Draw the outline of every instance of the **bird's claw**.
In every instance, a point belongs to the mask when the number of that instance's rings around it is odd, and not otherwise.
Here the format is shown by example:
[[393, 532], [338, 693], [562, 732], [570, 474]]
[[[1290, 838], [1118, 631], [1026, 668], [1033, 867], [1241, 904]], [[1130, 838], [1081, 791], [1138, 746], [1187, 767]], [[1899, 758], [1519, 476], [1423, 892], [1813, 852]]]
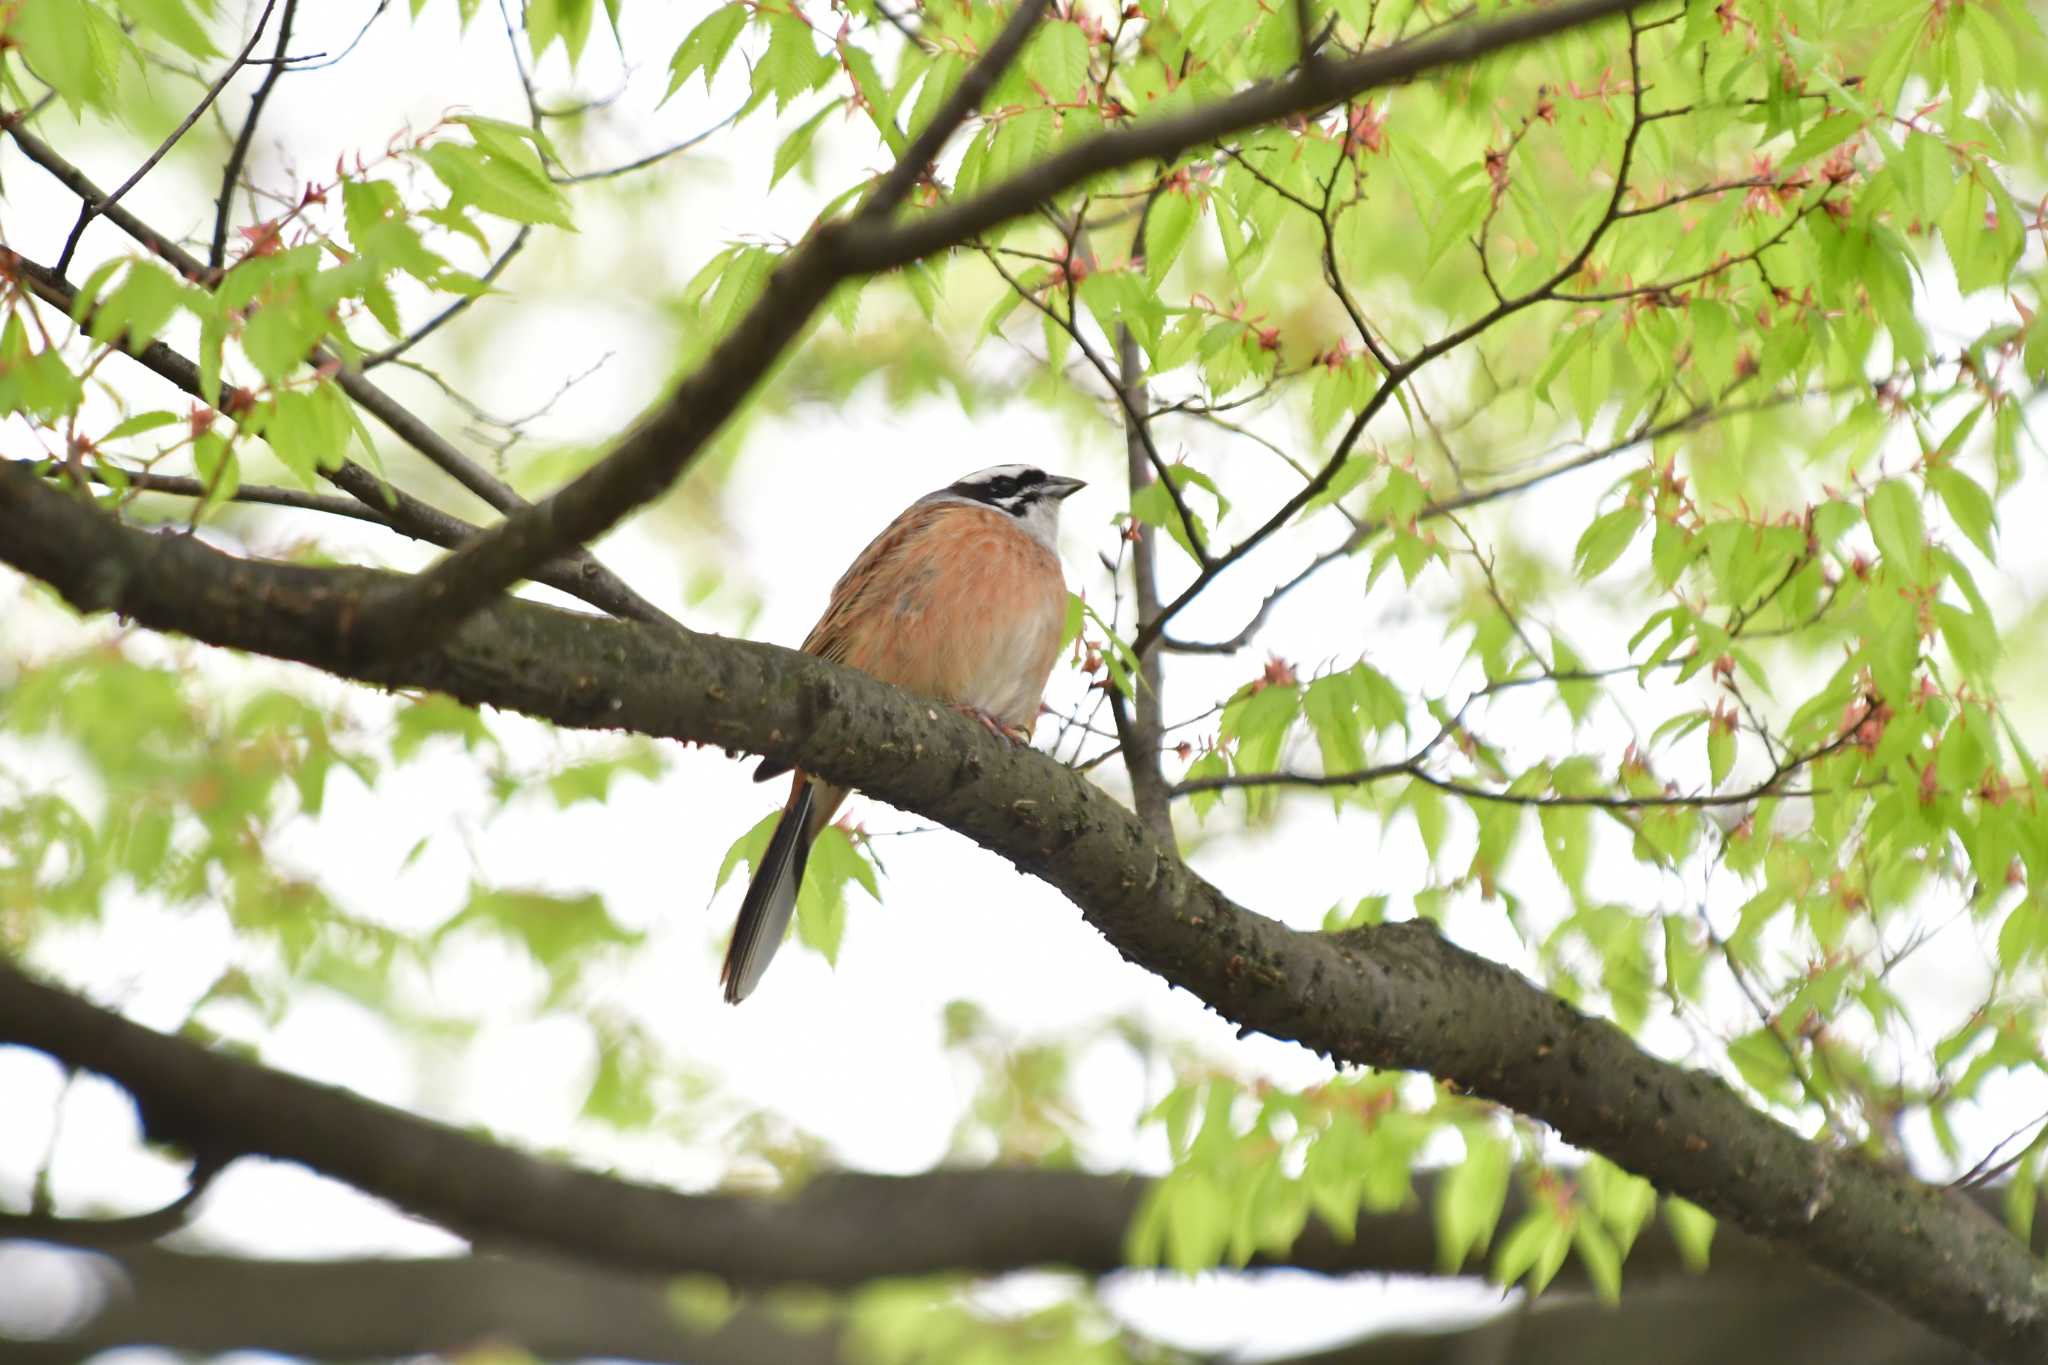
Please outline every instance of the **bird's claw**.
[[1006, 740], [1015, 747], [1026, 747], [1030, 744], [1031, 732], [1027, 727], [1009, 725], [988, 712], [974, 706], [956, 703], [953, 708], [978, 721], [993, 734]]

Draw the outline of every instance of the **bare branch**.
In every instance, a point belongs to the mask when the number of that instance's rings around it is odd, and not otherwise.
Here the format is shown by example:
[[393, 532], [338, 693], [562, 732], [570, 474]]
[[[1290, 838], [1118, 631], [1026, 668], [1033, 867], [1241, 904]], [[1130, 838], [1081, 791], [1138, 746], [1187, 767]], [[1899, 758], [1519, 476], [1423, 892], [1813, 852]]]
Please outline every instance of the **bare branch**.
[[429, 320], [389, 347], [365, 356], [360, 363], [360, 369], [365, 372], [398, 358], [459, 315], [481, 298], [523, 248], [531, 236], [532, 225], [522, 225], [512, 240], [479, 277], [481, 287], [455, 300]]
[[[612, 454], [541, 503], [511, 515], [488, 535], [456, 552], [410, 583], [365, 606], [352, 645], [366, 657], [415, 647], [421, 639], [438, 638], [526, 575], [533, 564], [595, 538], [666, 489], [753, 390], [841, 279], [895, 267], [972, 240], [985, 229], [1033, 210], [1040, 201], [1097, 173], [1143, 159], [1167, 157], [1242, 128], [1322, 106], [1373, 86], [1391, 83], [1623, 13], [1644, 0], [1575, 0], [1341, 61], [1313, 63], [1285, 81], [1264, 84], [1184, 114], [1090, 137], [972, 198], [902, 222], [887, 221], [952, 131], [1015, 55], [1043, 4], [1027, 1], [853, 218], [823, 224], [769, 276], [760, 298], [702, 363]], [[1220, 570], [1272, 532], [1335, 474], [1363, 426], [1397, 382], [1391, 375], [1322, 476], [1276, 519], [1213, 566]], [[1448, 336], [1410, 361], [1414, 367], [1451, 349], [1497, 319], [1489, 318]], [[1168, 617], [1208, 583], [1212, 569], [1164, 610], [1139, 647], [1149, 646]], [[1577, 272], [1576, 260], [1556, 283]]]
[[[273, 57], [268, 70], [252, 97], [248, 113], [226, 161], [216, 205], [215, 221], [208, 259], [208, 278], [217, 278], [224, 268], [233, 194], [253, 142], [264, 109], [276, 85], [288, 68], [285, 52], [293, 29], [298, 0], [286, 0], [281, 14]], [[63, 273], [64, 267], [60, 261], [58, 273]]]
[[38, 1239], [92, 1247], [115, 1247], [152, 1241], [183, 1229], [190, 1221], [197, 1204], [232, 1157], [204, 1154], [194, 1159], [185, 1190], [166, 1206], [143, 1213], [113, 1217], [72, 1217], [41, 1213], [19, 1214], [0, 1213], [0, 1238]]
[[[1112, 686], [1109, 699], [1138, 814], [1155, 838], [1165, 847], [1175, 847], [1169, 792], [1161, 769], [1160, 750], [1163, 731], [1163, 661], [1157, 648], [1139, 655], [1133, 695], [1127, 698]], [[1116, 336], [1118, 360], [1117, 391], [1125, 416], [1127, 479], [1132, 500], [1155, 478], [1146, 425], [1150, 414], [1144, 357], [1128, 327], [1119, 326]], [[1158, 534], [1154, 526], [1133, 520], [1132, 580], [1138, 626], [1141, 630], [1159, 611], [1156, 569]]]
[[[350, 498], [319, 494], [291, 488], [241, 484], [228, 501], [313, 511], [362, 521], [396, 530], [391, 519], [375, 508]], [[111, 465], [87, 466], [83, 471], [88, 478], [104, 487], [159, 493], [177, 497], [206, 498], [212, 491], [203, 480], [192, 477], [163, 475]], [[52, 466], [51, 474], [64, 472], [60, 466]], [[34, 465], [36, 461], [14, 461]]]
[[[191, 537], [159, 537], [125, 527], [18, 466], [0, 462], [0, 560], [48, 583], [82, 611], [117, 611], [147, 627], [295, 660], [378, 685], [426, 687], [573, 726], [623, 729], [756, 752], [949, 826], [1063, 891], [1124, 956], [1192, 992], [1242, 1028], [1301, 1042], [1346, 1063], [1425, 1071], [1554, 1126], [1558, 1134], [1879, 1295], [1898, 1309], [1998, 1361], [2030, 1365], [2048, 1355], [2048, 1290], [2028, 1249], [1974, 1205], [1853, 1152], [1811, 1142], [1751, 1106], [1717, 1078], [1654, 1058], [1611, 1022], [1584, 1015], [1508, 968], [1451, 945], [1425, 923], [1388, 924], [1331, 934], [1303, 932], [1240, 906], [1200, 878], [1109, 795], [1045, 755], [1007, 745], [970, 720], [839, 664], [771, 646], [591, 619], [503, 598], [453, 636], [391, 660], [365, 663], [350, 644], [349, 619], [395, 580], [387, 573], [269, 563], [226, 555]], [[447, 1170], [410, 1163], [385, 1175], [398, 1199], [485, 1237], [510, 1235], [533, 1211], [504, 1192], [521, 1173], [501, 1160]], [[356, 1173], [374, 1157], [360, 1125], [366, 1102], [310, 1085], [295, 1104], [271, 1107], [257, 1151], [322, 1142], [337, 1168]], [[119, 1030], [65, 1028], [64, 997], [9, 974], [0, 998], [6, 1038], [42, 1048], [58, 1038], [72, 1064], [99, 1070]], [[625, 1262], [655, 1243], [698, 1231], [682, 1220], [636, 1218], [593, 1178], [545, 1167], [550, 1189], [574, 1189], [572, 1208], [601, 1227], [602, 1255]], [[169, 1086], [143, 1107], [145, 1132], [175, 1132], [236, 1091], [238, 1071]]]
[[[60, 276], [67, 271], [84, 232], [94, 218], [104, 213], [145, 177], [210, 107], [228, 83], [247, 62], [267, 25], [277, 0], [267, 0], [246, 43], [229, 66], [204, 93], [200, 100], [136, 170], [108, 196], [87, 198], [53, 268]], [[283, 68], [273, 65], [271, 76]]]
[[[482, 534], [477, 527], [389, 484], [385, 479], [352, 461], [344, 460], [331, 469], [323, 469], [323, 475], [362, 505], [370, 516], [402, 534], [452, 550]], [[640, 597], [584, 551], [542, 566], [534, 579], [622, 618], [674, 627], [673, 619]], [[159, 340], [134, 353], [121, 352], [191, 396], [230, 416], [249, 405], [247, 392], [229, 387], [213, 394], [203, 391], [197, 364]], [[15, 273], [39, 297], [70, 314], [76, 306], [76, 289], [41, 266], [0, 248], [0, 268]], [[435, 441], [442, 439], [420, 425]]]
[[707, 129], [661, 149], [619, 165], [597, 170], [578, 173], [550, 173], [552, 183], [562, 185], [579, 184], [622, 176], [651, 166], [668, 158], [698, 146], [734, 122], [747, 106], [743, 104]]

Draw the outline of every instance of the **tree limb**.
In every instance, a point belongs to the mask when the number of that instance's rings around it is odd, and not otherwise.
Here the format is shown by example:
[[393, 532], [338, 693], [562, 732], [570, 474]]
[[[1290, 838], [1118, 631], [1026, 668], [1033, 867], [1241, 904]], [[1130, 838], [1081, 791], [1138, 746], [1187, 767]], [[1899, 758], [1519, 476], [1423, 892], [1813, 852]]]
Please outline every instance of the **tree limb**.
[[[425, 687], [578, 728], [618, 728], [757, 752], [949, 826], [1058, 888], [1129, 959], [1197, 996], [1229, 1020], [1349, 1063], [1425, 1071], [1549, 1124], [1565, 1138], [1848, 1280], [1920, 1321], [2000, 1361], [2035, 1362], [2048, 1355], [2048, 1288], [2026, 1248], [1972, 1204], [1857, 1154], [1810, 1142], [1748, 1104], [1719, 1078], [1655, 1059], [1612, 1023], [1582, 1014], [1509, 969], [1448, 943], [1427, 923], [1400, 923], [1330, 934], [1299, 931], [1235, 904], [1157, 841], [1134, 815], [1078, 775], [1034, 751], [1013, 749], [965, 718], [850, 669], [773, 646], [591, 619], [516, 600], [498, 600], [447, 639], [395, 660], [364, 662], [350, 644], [352, 616], [395, 575], [235, 559], [188, 537], [159, 537], [124, 527], [16, 465], [0, 464], [0, 560], [50, 584], [81, 611], [115, 611], [147, 627], [303, 662], [375, 685]], [[9, 1028], [35, 1034], [39, 1011], [14, 1008]], [[204, 1087], [161, 1103], [159, 1113], [203, 1103]], [[491, 1209], [506, 1202], [483, 1183]], [[426, 1188], [428, 1206], [448, 1196]]]
[[[359, 370], [340, 366], [338, 359], [322, 346], [311, 358], [338, 368], [335, 380], [344, 393], [427, 459], [496, 510], [505, 512], [528, 505], [514, 489], [465, 455], [420, 418], [368, 380]], [[208, 271], [198, 259], [125, 208], [109, 202], [90, 178], [18, 123], [0, 125], [32, 159], [88, 204], [101, 204], [101, 215], [193, 282], [208, 279]], [[659, 624], [672, 623], [667, 615], [624, 583], [579, 544], [563, 554], [584, 590], [564, 589], [618, 615]], [[365, 497], [359, 489], [375, 487], [375, 507], [390, 509], [392, 492], [383, 479], [345, 462], [336, 483], [354, 496]], [[38, 292], [54, 289], [75, 300], [75, 291], [61, 272], [39, 267], [8, 251], [1, 259], [20, 262], [42, 287]], [[201, 393], [196, 368], [187, 361], [192, 383], [172, 380], [210, 405], [218, 406], [220, 396]], [[154, 342], [142, 354], [160, 360], [175, 353]], [[450, 523], [457, 520], [427, 508]], [[534, 581], [548, 582], [535, 571]], [[604, 594], [601, 604], [591, 594]], [[167, 370], [151, 365], [168, 378]]]
[[292, 35], [298, 0], [285, 0], [270, 66], [252, 97], [248, 112], [224, 166], [220, 190], [216, 200], [215, 220], [207, 261], [209, 276], [217, 278], [224, 268], [234, 191], [252, 145], [264, 110], [277, 84], [288, 69], [286, 50]]
[[[0, 1038], [111, 1078], [135, 1099], [146, 1137], [204, 1150], [187, 1193], [170, 1208], [181, 1214], [227, 1160], [247, 1154], [297, 1162], [467, 1237], [486, 1252], [516, 1254], [533, 1247], [608, 1267], [608, 1273], [710, 1274], [751, 1289], [793, 1283], [844, 1289], [879, 1278], [954, 1273], [991, 1275], [1054, 1266], [1093, 1276], [1128, 1268], [1125, 1234], [1155, 1183], [1145, 1178], [1049, 1169], [942, 1169], [905, 1177], [832, 1171], [776, 1197], [678, 1191], [573, 1168], [173, 1035], [160, 1034], [0, 963]], [[1443, 1275], [1432, 1217], [1438, 1177], [1423, 1175], [1414, 1206], [1389, 1212], [1360, 1211], [1354, 1236], [1340, 1239], [1317, 1219], [1284, 1254], [1258, 1257], [1250, 1264], [1329, 1273]], [[103, 1247], [171, 1231], [159, 1211], [125, 1219], [0, 1215], [0, 1237], [29, 1236], [70, 1245]], [[1766, 1245], [1734, 1229], [1721, 1229], [1713, 1242], [1714, 1275], [1781, 1280], [1797, 1272]], [[1659, 1219], [1641, 1231], [1626, 1266], [1631, 1284], [1690, 1274], [1683, 1250]], [[1524, 1192], [1513, 1189], [1500, 1219], [1510, 1226], [1531, 1207]], [[1566, 1289], [1590, 1288], [1581, 1265], [1573, 1260], [1556, 1281]], [[1985, 1190], [1974, 1197], [1989, 1208], [2000, 1194]]]
[[[56, 1340], [13, 1345], [0, 1337], [0, 1365], [69, 1365], [84, 1356], [132, 1345], [205, 1353], [253, 1349], [314, 1360], [411, 1359], [423, 1352], [457, 1353], [482, 1341], [502, 1342], [547, 1360], [616, 1359], [682, 1365], [830, 1365], [868, 1358], [848, 1350], [830, 1329], [804, 1333], [761, 1306], [744, 1305], [717, 1326], [690, 1324], [661, 1279], [528, 1256], [280, 1261], [139, 1247], [111, 1258], [126, 1283], [90, 1320]], [[1800, 1273], [1768, 1280], [1760, 1268], [1633, 1288], [1620, 1305], [1604, 1305], [1588, 1293], [1552, 1292], [1535, 1304], [1442, 1330], [1387, 1332], [1267, 1365], [1467, 1365], [1475, 1360], [1512, 1361], [1517, 1365], [1610, 1365], [1654, 1359], [1662, 1365], [1719, 1365], [1732, 1360], [1856, 1361], [1863, 1365], [1969, 1365], [1969, 1354], [1889, 1314], [1873, 1314], [1862, 1297]]]
[[[482, 533], [478, 527], [400, 489], [355, 462], [345, 459], [322, 475], [361, 505], [362, 513], [349, 512], [311, 494], [298, 495], [295, 490], [242, 490], [241, 500], [271, 502], [375, 521], [411, 538], [452, 549]], [[671, 621], [586, 552], [579, 551], [538, 568], [533, 579], [617, 616], [658, 624]], [[161, 341], [152, 341], [139, 352], [121, 352], [187, 394], [230, 416], [250, 400], [246, 392], [224, 384], [218, 393], [204, 392], [197, 363]], [[39, 297], [70, 314], [76, 305], [76, 289], [45, 267], [0, 247], [0, 268], [15, 274]], [[198, 481], [125, 471], [132, 485], [167, 492], [205, 494]], [[279, 496], [257, 496], [258, 492], [274, 492]]]
[[[1091, 176], [1142, 160], [1169, 157], [1232, 132], [1320, 108], [1371, 88], [1405, 80], [1629, 11], [1646, 0], [1574, 0], [1339, 61], [1310, 63], [1285, 80], [1263, 83], [1195, 110], [1087, 138], [974, 197], [897, 223], [886, 219], [980, 93], [996, 82], [1042, 8], [1028, 0], [854, 217], [821, 225], [771, 273], [758, 300], [697, 368], [604, 459], [539, 503], [508, 515], [505, 522], [416, 578], [366, 603], [351, 628], [349, 647], [360, 658], [389, 657], [441, 638], [548, 558], [590, 542], [666, 490], [759, 384], [837, 284], [854, 276], [896, 268], [967, 242]], [[1418, 365], [1467, 338], [1455, 333], [1413, 363]], [[1186, 592], [1157, 619], [1159, 625], [1189, 598]]]

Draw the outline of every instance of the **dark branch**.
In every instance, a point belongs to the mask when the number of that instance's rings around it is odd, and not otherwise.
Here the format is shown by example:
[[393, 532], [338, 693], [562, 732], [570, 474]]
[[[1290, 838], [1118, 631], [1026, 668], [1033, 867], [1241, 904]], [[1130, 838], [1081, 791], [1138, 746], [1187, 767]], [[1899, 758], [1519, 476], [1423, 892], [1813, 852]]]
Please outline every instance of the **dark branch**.
[[[971, 721], [853, 670], [777, 647], [578, 616], [502, 598], [446, 640], [393, 660], [365, 663], [349, 645], [349, 619], [394, 581], [392, 574], [238, 560], [192, 539], [135, 532], [16, 465], [0, 464], [0, 560], [48, 583], [81, 611], [116, 611], [146, 627], [302, 662], [376, 685], [430, 688], [573, 727], [621, 729], [742, 749], [816, 774], [957, 830], [1063, 892], [1120, 952], [1241, 1025], [1354, 1064], [1424, 1071], [1553, 1126], [1557, 1133], [1870, 1292], [1908, 1315], [2001, 1362], [2036, 1362], [2048, 1355], [2048, 1291], [2028, 1250], [1973, 1204], [1855, 1152], [1810, 1142], [1749, 1104], [1719, 1078], [1656, 1059], [1612, 1023], [1583, 1015], [1514, 971], [1450, 944], [1425, 923], [1391, 924], [1332, 934], [1299, 931], [1236, 904], [1198, 876], [1111, 797], [1039, 752], [1011, 748]], [[408, 1203], [490, 1235], [520, 1214], [499, 1176], [526, 1174], [499, 1163], [464, 1166], [452, 1183], [416, 1166], [396, 1172]], [[304, 1103], [270, 1109], [273, 1134], [317, 1129], [345, 1170], [361, 1165], [359, 1102], [310, 1086]], [[9, 1037], [38, 1047], [73, 1013], [26, 982], [0, 989]], [[143, 1104], [150, 1132], [198, 1123], [234, 1082], [226, 1070]], [[683, 1228], [633, 1223], [594, 1186], [586, 1204], [620, 1257]], [[68, 1061], [94, 1070], [103, 1065], [70, 1040]], [[550, 1187], [592, 1178], [545, 1167]], [[103, 1022], [84, 1029], [88, 1041], [112, 1036]]]
[[940, 152], [1015, 60], [1047, 7], [1047, 0], [1022, 0], [995, 40], [967, 72], [956, 87], [861, 206], [856, 222], [885, 223], [919, 181], [925, 178]]
[[656, 151], [615, 166], [578, 173], [550, 173], [552, 183], [563, 185], [577, 184], [618, 177], [646, 168], [697, 146], [734, 122], [747, 108], [744, 104], [705, 130]]
[[[227, 501], [292, 508], [359, 520], [396, 530], [391, 518], [369, 505], [350, 498], [314, 493], [290, 488], [242, 484]], [[203, 481], [193, 477], [161, 475], [104, 464], [85, 467], [82, 472], [95, 483], [110, 488], [159, 493], [178, 497], [205, 498], [214, 491]], [[64, 473], [63, 466], [51, 466], [52, 475]], [[20, 461], [34, 466], [36, 461]]]
[[[445, 548], [456, 548], [481, 534], [481, 529], [391, 485], [385, 479], [353, 461], [345, 460], [322, 474], [362, 505], [370, 516], [402, 534]], [[580, 553], [540, 567], [534, 579], [622, 618], [672, 624], [666, 615], [633, 592], [587, 553]], [[230, 387], [210, 394], [203, 391], [197, 364], [158, 340], [129, 356], [189, 395], [228, 415], [246, 406], [248, 394]], [[0, 249], [0, 265], [15, 273], [39, 297], [70, 314], [76, 306], [76, 290], [46, 268]], [[169, 476], [150, 476], [166, 492], [184, 492]], [[323, 504], [289, 503], [349, 516]]]
[[[199, 101], [133, 173], [109, 195], [87, 197], [58, 257], [55, 270], [60, 276], [67, 271], [84, 232], [93, 219], [113, 207], [150, 172], [214, 102], [228, 83], [246, 64], [267, 25], [277, 0], [267, 0], [247, 41], [234, 60], [205, 91]], [[272, 75], [283, 68], [273, 66]]]
[[360, 370], [367, 371], [400, 357], [465, 311], [484, 295], [524, 247], [532, 233], [532, 225], [522, 225], [506, 248], [492, 260], [478, 280], [480, 287], [458, 298], [420, 326], [389, 347], [366, 356], [360, 361]]
[[215, 222], [208, 257], [208, 278], [218, 278], [224, 269], [233, 195], [254, 140], [265, 107], [276, 85], [289, 68], [285, 52], [293, 29], [298, 0], [286, 0], [280, 18], [273, 59], [252, 98], [248, 112], [226, 161], [216, 203]]
[[[1175, 848], [1169, 791], [1161, 769], [1160, 750], [1163, 734], [1163, 661], [1157, 647], [1139, 655], [1132, 697], [1111, 689], [1110, 702], [1137, 812], [1154, 838], [1167, 848]], [[1124, 416], [1128, 485], [1133, 500], [1156, 476], [1146, 428], [1150, 405], [1144, 358], [1129, 328], [1119, 325], [1116, 336], [1118, 365], [1115, 387]], [[1138, 628], [1142, 631], [1159, 612], [1156, 527], [1133, 520], [1132, 579]], [[1184, 521], [1191, 537], [1195, 534], [1193, 521]]]
[[[335, 380], [346, 395], [385, 424], [394, 434], [497, 511], [507, 512], [529, 506], [516, 491], [453, 446], [448, 440], [354, 369], [341, 367], [337, 358], [323, 347], [316, 350], [310, 360], [339, 370]], [[4, 127], [30, 157], [87, 203], [102, 203], [102, 215], [194, 283], [207, 277], [203, 265], [187, 251], [118, 204], [107, 205], [99, 188], [78, 169], [18, 123]], [[609, 602], [603, 608], [628, 619], [673, 624], [671, 618], [624, 583], [579, 545], [560, 556], [575, 567], [575, 578], [585, 588], [574, 595], [597, 604], [590, 594], [601, 593]], [[383, 481], [352, 465], [342, 466], [352, 481], [337, 483], [355, 496], [366, 480], [374, 483], [380, 508], [389, 502]], [[21, 262], [37, 280], [39, 291], [58, 290], [75, 297], [75, 292], [61, 274]], [[217, 407], [217, 396], [200, 393], [196, 383], [197, 367], [191, 368], [195, 381], [186, 390]], [[529, 576], [548, 583], [545, 567]], [[144, 354], [169, 355], [154, 345]], [[466, 533], [456, 545], [476, 538]], [[444, 521], [463, 524], [435, 511]]]
[[[1286, 80], [1259, 85], [1191, 112], [1088, 138], [971, 199], [901, 222], [886, 221], [972, 104], [999, 76], [1042, 6], [1028, 0], [853, 219], [823, 224], [773, 272], [757, 302], [697, 369], [610, 455], [541, 503], [512, 514], [497, 528], [412, 581], [365, 605], [349, 646], [360, 657], [386, 657], [443, 635], [529, 573], [532, 566], [573, 546], [587, 544], [667, 489], [770, 370], [840, 280], [894, 268], [966, 242], [1093, 175], [1146, 159], [1166, 158], [1238, 130], [1325, 106], [1369, 88], [1394, 83], [1622, 13], [1644, 0], [1577, 0], [1344, 60], [1313, 63]], [[1162, 612], [1157, 627], [1207, 582], [1208, 572]], [[1419, 364], [1469, 339], [1453, 333], [1413, 363]], [[1219, 568], [1263, 538], [1257, 534], [1214, 566]]]
[[189, 1223], [197, 1204], [229, 1162], [224, 1158], [205, 1154], [194, 1161], [185, 1191], [167, 1205], [144, 1213], [112, 1217], [70, 1217], [40, 1213], [20, 1214], [0, 1213], [0, 1237], [43, 1240], [88, 1247], [117, 1247], [148, 1242], [181, 1230]]

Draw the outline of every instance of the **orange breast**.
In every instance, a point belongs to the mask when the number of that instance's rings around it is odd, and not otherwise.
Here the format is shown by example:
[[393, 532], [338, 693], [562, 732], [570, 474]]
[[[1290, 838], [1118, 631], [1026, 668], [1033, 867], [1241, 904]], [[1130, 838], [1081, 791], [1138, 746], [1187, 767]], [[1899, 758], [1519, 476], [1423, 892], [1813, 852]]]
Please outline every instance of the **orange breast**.
[[1056, 556], [997, 510], [958, 504], [935, 504], [913, 508], [860, 557], [835, 590], [833, 604], [804, 647], [925, 695], [983, 710], [1009, 725], [1030, 727], [1057, 654], [1065, 608], [1065, 587]]

